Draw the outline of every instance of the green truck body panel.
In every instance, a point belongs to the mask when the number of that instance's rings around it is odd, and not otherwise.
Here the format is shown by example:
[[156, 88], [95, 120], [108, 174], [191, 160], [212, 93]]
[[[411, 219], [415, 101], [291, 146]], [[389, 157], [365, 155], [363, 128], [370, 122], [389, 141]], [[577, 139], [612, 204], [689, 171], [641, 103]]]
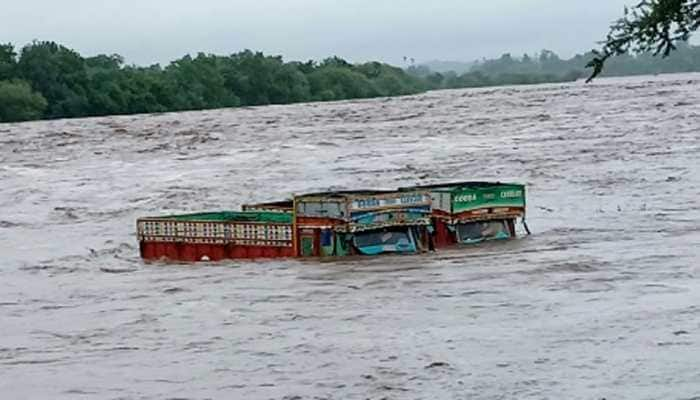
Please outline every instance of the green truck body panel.
[[293, 217], [291, 212], [251, 212], [222, 211], [218, 212], [198, 213], [191, 214], [175, 215], [157, 217], [152, 219], [177, 221], [182, 222], [240, 222], [290, 224], [293, 222]]
[[525, 185], [517, 183], [485, 182], [472, 181], [409, 187], [399, 189], [400, 191], [427, 190], [431, 196], [431, 207], [434, 211], [438, 211], [450, 214], [455, 214], [482, 209], [509, 207], [525, 209], [526, 203]]
[[502, 207], [525, 207], [525, 186], [518, 184], [501, 184], [487, 187], [457, 188], [451, 191], [452, 202], [452, 208], [451, 212], [455, 214], [476, 209]]

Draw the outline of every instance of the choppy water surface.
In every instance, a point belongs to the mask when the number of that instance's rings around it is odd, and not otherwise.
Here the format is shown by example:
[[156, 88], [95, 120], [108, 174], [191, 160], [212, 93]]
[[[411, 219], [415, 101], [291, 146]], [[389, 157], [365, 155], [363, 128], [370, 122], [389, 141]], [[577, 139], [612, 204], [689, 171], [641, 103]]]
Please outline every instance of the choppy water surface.
[[[691, 399], [700, 393], [700, 74], [596, 81], [593, 85], [576, 84], [433, 92], [405, 98], [0, 125], [0, 394], [6, 399], [204, 399], [444, 399], [463, 398], [486, 399]], [[141, 263], [134, 233], [137, 216], [236, 207], [244, 202], [276, 199], [295, 192], [330, 188], [383, 187], [465, 179], [513, 180], [528, 183], [531, 238], [435, 254], [322, 263], [293, 261], [235, 262], [193, 266]]]

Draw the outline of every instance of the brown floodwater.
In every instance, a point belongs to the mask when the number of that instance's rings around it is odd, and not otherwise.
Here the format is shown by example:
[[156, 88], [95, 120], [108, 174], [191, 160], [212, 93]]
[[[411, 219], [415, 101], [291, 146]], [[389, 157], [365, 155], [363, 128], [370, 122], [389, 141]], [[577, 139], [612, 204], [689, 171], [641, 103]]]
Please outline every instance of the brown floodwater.
[[[441, 91], [399, 98], [24, 123], [0, 125], [0, 390], [5, 399], [385, 399], [692, 399], [700, 395], [700, 74], [598, 80], [589, 86], [581, 83]], [[299, 192], [339, 188], [392, 188], [419, 183], [480, 179], [523, 182], [528, 185], [528, 220], [533, 236], [431, 254], [320, 262], [289, 260], [188, 265], [141, 262], [135, 235], [136, 217], [202, 210], [234, 209], [245, 202], [275, 200]]]

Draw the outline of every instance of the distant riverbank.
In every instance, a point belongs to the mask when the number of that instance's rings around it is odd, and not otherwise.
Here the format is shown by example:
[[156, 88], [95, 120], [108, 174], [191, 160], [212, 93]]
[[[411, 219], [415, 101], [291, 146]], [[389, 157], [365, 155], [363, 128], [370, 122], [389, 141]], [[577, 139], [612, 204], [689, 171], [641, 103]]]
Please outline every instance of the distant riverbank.
[[[235, 107], [397, 96], [414, 94], [436, 89], [480, 87], [565, 82], [575, 81], [585, 75], [584, 66], [590, 55], [578, 55], [568, 60], [562, 60], [553, 52], [544, 50], [537, 55], [517, 57], [505, 53], [501, 58], [473, 63], [469, 71], [460, 74], [451, 71], [435, 72], [425, 66], [413, 65], [405, 69], [378, 62], [353, 64], [335, 56], [319, 61], [285, 62], [281, 56], [271, 56], [247, 50], [227, 56], [200, 53], [194, 57], [187, 55], [163, 67], [157, 64], [145, 67], [124, 64], [124, 59], [117, 54], [83, 57], [77, 52], [54, 42], [34, 42], [19, 50], [10, 44], [0, 45], [0, 122], [183, 111]], [[609, 62], [606, 71], [608, 75], [647, 74], [670, 72], [700, 71], [700, 47], [685, 45], [667, 59], [654, 58], [649, 55], [616, 57]]]

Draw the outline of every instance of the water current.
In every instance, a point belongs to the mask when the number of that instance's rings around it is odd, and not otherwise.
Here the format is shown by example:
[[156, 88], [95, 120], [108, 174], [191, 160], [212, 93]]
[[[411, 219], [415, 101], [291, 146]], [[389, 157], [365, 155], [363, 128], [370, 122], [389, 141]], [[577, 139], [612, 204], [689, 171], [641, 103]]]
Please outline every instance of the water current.
[[[409, 97], [179, 113], [49, 121], [0, 125], [0, 398], [10, 399], [698, 399], [700, 395], [700, 74], [599, 80], [589, 85], [579, 83], [429, 92]], [[342, 188], [391, 188], [413, 184], [478, 179], [524, 182], [528, 188], [528, 219], [533, 236], [425, 255], [352, 259], [345, 261], [231, 261], [190, 265], [141, 262], [135, 235], [135, 219], [141, 216], [236, 208], [242, 203], [280, 199], [297, 192]]]

